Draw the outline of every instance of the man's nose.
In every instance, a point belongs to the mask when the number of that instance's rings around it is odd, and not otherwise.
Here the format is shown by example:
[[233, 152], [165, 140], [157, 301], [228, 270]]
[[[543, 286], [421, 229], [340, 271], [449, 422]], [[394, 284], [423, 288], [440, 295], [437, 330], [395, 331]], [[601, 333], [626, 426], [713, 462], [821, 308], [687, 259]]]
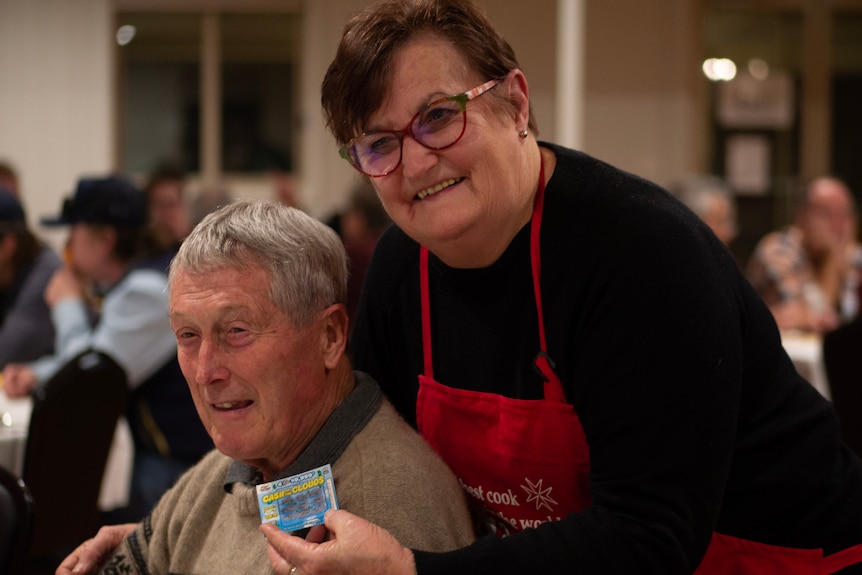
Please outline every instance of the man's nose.
[[222, 356], [218, 345], [214, 342], [210, 340], [203, 340], [198, 350], [196, 361], [195, 382], [199, 385], [206, 385], [223, 378], [225, 370], [222, 365]]

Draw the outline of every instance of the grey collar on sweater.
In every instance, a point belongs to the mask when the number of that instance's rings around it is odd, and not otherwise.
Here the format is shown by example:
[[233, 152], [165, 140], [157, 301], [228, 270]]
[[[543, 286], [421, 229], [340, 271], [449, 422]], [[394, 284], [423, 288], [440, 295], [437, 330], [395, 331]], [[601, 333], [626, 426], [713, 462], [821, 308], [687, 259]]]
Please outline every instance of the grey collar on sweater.
[[[290, 476], [327, 464], [333, 464], [343, 452], [351, 441], [367, 424], [378, 410], [382, 401], [382, 393], [377, 383], [368, 375], [359, 371], [354, 371], [356, 386], [340, 405], [334, 410], [318, 433], [297, 459], [281, 472], [274, 479]], [[256, 468], [233, 460], [225, 478], [224, 490], [231, 494], [235, 482], [251, 486], [262, 482], [262, 476]]]

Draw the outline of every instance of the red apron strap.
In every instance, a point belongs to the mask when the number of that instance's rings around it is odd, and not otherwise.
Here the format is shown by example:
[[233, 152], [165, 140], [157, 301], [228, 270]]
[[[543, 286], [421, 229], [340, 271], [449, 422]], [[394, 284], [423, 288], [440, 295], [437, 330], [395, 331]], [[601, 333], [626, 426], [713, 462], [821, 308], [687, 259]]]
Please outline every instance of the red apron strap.
[[837, 572], [849, 566], [862, 563], [862, 543], [824, 557], [824, 566], [823, 575], [829, 575]]
[[540, 236], [544, 197], [544, 170], [542, 161], [540, 165], [540, 173], [537, 193], [535, 197], [531, 223], [530, 248], [533, 286], [538, 315], [538, 322], [540, 345], [541, 352], [547, 356], [547, 348], [545, 334], [540, 279], [541, 269]]
[[554, 363], [548, 355], [547, 348], [541, 290], [541, 264], [540, 235], [543, 212], [545, 182], [543, 161], [540, 165], [540, 174], [531, 222], [530, 247], [533, 287], [537, 310], [540, 345], [540, 352], [534, 360], [534, 367], [544, 379], [544, 396], [546, 400], [562, 402], [566, 401], [562, 385], [554, 370]]

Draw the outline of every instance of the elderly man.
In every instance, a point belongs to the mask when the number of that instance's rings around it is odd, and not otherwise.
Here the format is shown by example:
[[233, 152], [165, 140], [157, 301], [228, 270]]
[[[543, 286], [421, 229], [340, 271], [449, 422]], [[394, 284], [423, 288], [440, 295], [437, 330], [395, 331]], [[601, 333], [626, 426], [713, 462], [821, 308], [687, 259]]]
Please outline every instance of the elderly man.
[[768, 234], [760, 242], [750, 260], [747, 273], [749, 279], [771, 310], [780, 329], [798, 329], [823, 333], [856, 316], [859, 308], [858, 293], [862, 253], [856, 239], [856, 217], [853, 196], [845, 183], [833, 177], [822, 177], [813, 180], [808, 186], [797, 210], [794, 224], [788, 228]]
[[[184, 476], [134, 532], [128, 535], [105, 566], [106, 573], [271, 573], [255, 495], [255, 485], [331, 464], [339, 505], [388, 529], [405, 545], [422, 550], [454, 549], [474, 538], [461, 487], [446, 466], [399, 416], [367, 375], [353, 371], [345, 353], [348, 329], [346, 306], [347, 257], [336, 233], [299, 210], [269, 202], [238, 202], [222, 208], [206, 217], [185, 241], [171, 266], [169, 316], [178, 345], [179, 360], [199, 413], [217, 448]], [[85, 545], [64, 561], [57, 573], [77, 572], [92, 572], [108, 537], [103, 534], [90, 546]]]

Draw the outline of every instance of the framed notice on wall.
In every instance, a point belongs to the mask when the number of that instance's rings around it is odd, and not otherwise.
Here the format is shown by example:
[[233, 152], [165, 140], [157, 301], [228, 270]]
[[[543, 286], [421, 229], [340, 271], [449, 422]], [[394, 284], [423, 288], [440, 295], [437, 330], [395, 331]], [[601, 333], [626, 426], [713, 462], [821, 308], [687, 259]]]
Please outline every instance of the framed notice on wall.
[[731, 81], [717, 83], [716, 115], [718, 123], [723, 129], [765, 129], [788, 130], [794, 125], [795, 103], [793, 78], [787, 72], [775, 71], [765, 78], [757, 79], [748, 74], [740, 74]]
[[758, 134], [738, 134], [728, 136], [725, 141], [725, 172], [727, 181], [739, 195], [764, 195], [769, 192], [771, 181], [771, 160], [772, 148], [771, 143], [767, 136]]

